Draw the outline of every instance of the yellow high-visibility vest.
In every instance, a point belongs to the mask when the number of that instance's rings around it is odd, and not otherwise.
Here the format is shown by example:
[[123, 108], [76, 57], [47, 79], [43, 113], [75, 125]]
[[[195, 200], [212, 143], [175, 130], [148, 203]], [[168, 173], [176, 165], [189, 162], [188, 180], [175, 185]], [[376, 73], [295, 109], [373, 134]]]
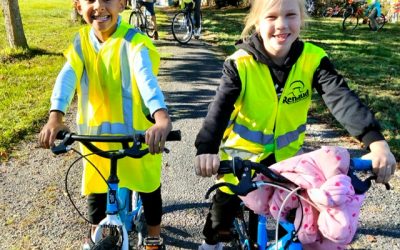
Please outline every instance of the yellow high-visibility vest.
[[[305, 43], [303, 51], [297, 61], [293, 66], [285, 83], [283, 91], [279, 99], [277, 95], [270, 71], [267, 65], [258, 62], [249, 54], [243, 50], [238, 50], [229, 58], [235, 60], [241, 83], [241, 92], [235, 103], [228, 127], [225, 131], [220, 149], [221, 160], [229, 160], [236, 156], [256, 162], [260, 162], [271, 154], [274, 154], [277, 161], [284, 160], [301, 152], [305, 134], [308, 111], [311, 103], [313, 75], [319, 65], [321, 60], [326, 54], [323, 49], [309, 43]], [[239, 180], [230, 174], [219, 180], [237, 184]], [[224, 188], [222, 190], [229, 193], [228, 189]]]
[[[94, 49], [89, 37], [90, 26], [86, 26], [80, 30], [71, 46], [66, 50], [65, 55], [75, 72], [77, 79], [77, 93], [78, 101], [77, 124], [79, 134], [96, 135], [124, 135], [144, 132], [153, 124], [146, 117], [149, 113], [141, 98], [133, 71], [133, 57], [144, 47], [148, 48], [154, 74], [157, 76], [160, 59], [159, 54], [149, 38], [131, 27], [127, 23], [121, 22], [114, 34], [104, 43], [97, 53]], [[153, 155], [149, 154], [140, 159], [133, 159], [128, 157], [118, 160], [118, 167], [117, 171], [120, 187], [126, 187], [132, 190], [144, 192], [152, 192], [160, 186], [161, 170], [161, 155]], [[94, 168], [84, 160], [84, 170], [82, 184], [82, 193], [86, 195], [92, 193], [106, 193], [107, 185]], [[107, 179], [110, 171], [110, 161], [92, 154], [88, 159], [93, 162], [103, 176]], [[117, 149], [121, 148], [120, 144], [95, 143], [95, 145], [104, 150]], [[82, 154], [87, 154], [91, 152], [81, 145]], [[125, 70], [120, 66], [129, 64], [129, 70]]]
[[193, 7], [192, 7], [193, 9], [195, 5], [195, 1], [193, 0], [180, 0], [180, 7], [181, 9], [185, 8], [185, 5], [188, 4], [193, 3]]

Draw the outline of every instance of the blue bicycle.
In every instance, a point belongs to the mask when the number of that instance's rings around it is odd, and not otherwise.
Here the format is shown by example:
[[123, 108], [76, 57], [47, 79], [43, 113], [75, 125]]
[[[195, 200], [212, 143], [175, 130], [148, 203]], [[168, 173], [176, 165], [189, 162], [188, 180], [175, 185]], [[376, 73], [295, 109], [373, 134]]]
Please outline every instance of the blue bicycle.
[[[301, 243], [297, 237], [298, 230], [290, 220], [277, 220], [275, 232], [275, 241], [269, 241], [267, 233], [267, 217], [262, 215], [256, 215], [242, 204], [242, 207], [234, 221], [234, 238], [233, 243], [237, 249], [243, 249], [250, 250], [254, 249], [265, 250], [299, 250], [303, 249]], [[284, 177], [275, 173], [264, 165], [235, 157], [233, 160], [220, 162], [220, 167], [217, 174], [228, 174], [232, 173], [239, 178], [239, 185], [224, 182], [216, 184], [209, 188], [205, 196], [207, 200], [211, 193], [218, 188], [226, 186], [236, 195], [244, 196], [258, 188], [268, 185], [277, 187], [285, 190], [289, 192], [288, 198], [299, 189], [290, 190], [284, 184], [292, 183]], [[359, 179], [355, 172], [358, 171], [372, 171], [372, 162], [369, 160], [365, 160], [358, 158], [353, 158], [350, 162], [350, 169], [348, 173], [356, 194], [362, 194], [368, 191], [371, 186], [371, 181], [377, 178], [373, 175], [363, 180]], [[252, 181], [254, 171], [262, 174], [273, 181]], [[285, 230], [286, 234], [280, 237], [278, 236], [280, 227]], [[385, 183], [387, 190], [391, 189], [389, 185]]]
[[[51, 149], [54, 154], [62, 154], [72, 150], [79, 154], [81, 154], [71, 146], [75, 141], [82, 143], [85, 146], [94, 154], [110, 159], [110, 177], [106, 180], [108, 187], [106, 217], [99, 224], [94, 234], [90, 237], [94, 245], [91, 249], [114, 249], [129, 250], [129, 245], [128, 234], [132, 231], [137, 232], [137, 246], [143, 245], [143, 235], [146, 225], [144, 217], [142, 203], [138, 193], [118, 186], [117, 165], [118, 160], [125, 157], [140, 158], [149, 153], [148, 149], [142, 149], [142, 144], [145, 140], [144, 134], [140, 134], [123, 136], [100, 136], [78, 135], [62, 131], [56, 137], [63, 141]], [[122, 149], [115, 151], [103, 151], [94, 145], [93, 142], [117, 143], [121, 143]], [[181, 137], [180, 131], [171, 131], [167, 137], [167, 141], [179, 141]], [[77, 211], [86, 221], [90, 223], [80, 212], [76, 207], [69, 194], [67, 195]], [[87, 159], [87, 155], [81, 155], [71, 166], [83, 158]], [[68, 184], [67, 184], [69, 168], [66, 175], [66, 189], [68, 194]], [[87, 161], [94, 167], [95, 167], [89, 160]], [[164, 150], [168, 153], [168, 149]]]

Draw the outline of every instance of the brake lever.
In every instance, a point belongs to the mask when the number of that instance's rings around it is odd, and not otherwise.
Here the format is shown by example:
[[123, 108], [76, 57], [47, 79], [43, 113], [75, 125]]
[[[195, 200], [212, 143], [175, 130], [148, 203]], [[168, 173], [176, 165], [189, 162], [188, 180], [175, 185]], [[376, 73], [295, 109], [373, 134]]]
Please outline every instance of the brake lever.
[[243, 164], [243, 172], [241, 175], [241, 177], [238, 185], [234, 185], [226, 182], [218, 183], [212, 186], [206, 193], [206, 199], [208, 199], [211, 192], [220, 187], [225, 186], [229, 188], [231, 192], [235, 194], [240, 196], [244, 196], [248, 194], [248, 193], [257, 189], [257, 187], [256, 183], [252, 182], [251, 171], [251, 169], [248, 162], [242, 162]]
[[65, 131], [60, 131], [60, 132], [57, 136], [58, 140], [59, 139], [63, 138], [61, 143], [51, 148], [51, 151], [56, 155], [62, 154], [67, 152], [71, 149], [70, 145], [75, 141], [72, 138], [73, 133], [69, 133]]
[[147, 148], [143, 150], [141, 150], [141, 144], [143, 144], [139, 141], [137, 141], [133, 143], [132, 147], [128, 148], [123, 151], [125, 155], [136, 159], [141, 158], [145, 155], [149, 153], [149, 149]]

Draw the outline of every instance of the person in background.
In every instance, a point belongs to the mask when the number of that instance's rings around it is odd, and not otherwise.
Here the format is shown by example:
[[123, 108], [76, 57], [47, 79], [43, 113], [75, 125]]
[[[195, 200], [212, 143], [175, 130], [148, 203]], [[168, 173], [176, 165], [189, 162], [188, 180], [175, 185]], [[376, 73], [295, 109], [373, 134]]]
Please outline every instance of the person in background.
[[154, 5], [156, 0], [138, 0], [139, 2], [145, 6], [146, 10], [150, 13], [152, 22], [153, 22], [154, 26], [154, 34], [153, 38], [154, 40], [158, 40], [159, 38], [157, 22], [156, 14], [154, 9]]
[[[138, 191], [142, 199], [147, 226], [148, 236], [145, 240], [146, 249], [163, 249], [163, 242], [160, 236], [162, 213], [161, 184], [161, 163], [166, 137], [173, 127], [156, 77], [161, 57], [150, 39], [123, 21], [119, 13], [125, 9], [125, 0], [74, 0], [75, 7], [88, 25], [80, 29], [72, 43], [65, 53], [67, 61], [58, 76], [52, 94], [49, 118], [39, 134], [39, 145], [45, 148], [53, 147], [58, 131], [69, 130], [64, 122], [64, 116], [75, 94], [77, 95], [77, 133], [85, 135], [117, 135], [145, 133], [145, 142], [148, 146], [150, 153], [139, 159], [125, 158], [118, 163], [119, 186]], [[82, 184], [82, 194], [87, 197], [89, 219], [93, 225], [90, 232], [95, 230], [97, 224], [105, 217], [107, 193], [107, 185], [93, 167], [85, 161]], [[89, 159], [107, 180], [110, 166], [109, 160], [90, 154]], [[121, 145], [100, 143], [97, 146], [103, 150], [119, 150]], [[81, 150], [83, 155], [87, 155], [91, 152], [83, 146]]]
[[180, 6], [182, 9], [187, 8], [188, 8], [191, 14], [193, 10], [193, 23], [194, 27], [193, 34], [196, 40], [200, 38], [201, 30], [201, 0], [180, 0]]
[[381, 7], [380, 0], [367, 0], [368, 6], [365, 12], [368, 17], [368, 18], [370, 21], [371, 27], [373, 31], [377, 31], [378, 27], [378, 22], [377, 24], [376, 18], [381, 16]]
[[[395, 171], [396, 161], [380, 130], [380, 126], [367, 106], [362, 103], [353, 91], [349, 89], [344, 77], [337, 72], [323, 49], [309, 42], [303, 42], [299, 37], [306, 16], [304, 0], [254, 0], [246, 21], [241, 40], [236, 43], [237, 51], [226, 59], [223, 66], [223, 74], [214, 99], [210, 106], [206, 117], [195, 141], [197, 152], [195, 158], [195, 173], [202, 177], [210, 177], [217, 174], [220, 160], [229, 160], [236, 157], [261, 163], [268, 166], [302, 153], [302, 147], [304, 142], [308, 111], [312, 102], [313, 88], [317, 91], [335, 118], [354, 136], [361, 140], [370, 151], [364, 158], [372, 159], [373, 170], [377, 176], [377, 182], [387, 183]], [[205, 239], [199, 250], [211, 250], [222, 249], [222, 242], [231, 240], [231, 230], [236, 212], [240, 205], [240, 199], [227, 189], [221, 188], [216, 191], [205, 222], [203, 233]], [[238, 179], [231, 174], [217, 177], [218, 181], [238, 184]]]

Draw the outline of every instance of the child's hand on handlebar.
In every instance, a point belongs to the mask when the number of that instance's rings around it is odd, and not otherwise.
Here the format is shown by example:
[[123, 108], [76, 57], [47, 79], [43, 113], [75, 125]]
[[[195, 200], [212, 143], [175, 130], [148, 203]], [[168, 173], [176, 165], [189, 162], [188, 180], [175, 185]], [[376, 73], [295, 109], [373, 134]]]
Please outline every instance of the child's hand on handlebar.
[[371, 143], [369, 147], [371, 152], [361, 157], [364, 159], [368, 159], [372, 160], [373, 171], [377, 176], [376, 183], [388, 183], [390, 179], [394, 173], [396, 168], [396, 161], [394, 156], [390, 150], [389, 146], [386, 141], [382, 140]]
[[69, 131], [69, 128], [64, 124], [63, 119], [63, 113], [56, 111], [52, 111], [49, 116], [49, 118], [47, 122], [43, 128], [42, 129], [39, 135], [39, 145], [44, 148], [49, 148], [54, 146], [54, 143], [56, 139], [56, 137], [59, 131]]
[[218, 171], [220, 164], [220, 159], [218, 155], [219, 154], [200, 154], [202, 155], [197, 155], [195, 158], [195, 174], [203, 177], [210, 177], [218, 173]]
[[172, 129], [172, 124], [169, 116], [166, 110], [162, 109], [158, 110], [154, 113], [154, 118], [156, 122], [153, 126], [148, 129], [147, 130], [145, 136], [145, 142], [149, 147], [149, 151], [151, 154], [155, 154], [162, 153], [164, 150], [165, 143], [167, 136]]

